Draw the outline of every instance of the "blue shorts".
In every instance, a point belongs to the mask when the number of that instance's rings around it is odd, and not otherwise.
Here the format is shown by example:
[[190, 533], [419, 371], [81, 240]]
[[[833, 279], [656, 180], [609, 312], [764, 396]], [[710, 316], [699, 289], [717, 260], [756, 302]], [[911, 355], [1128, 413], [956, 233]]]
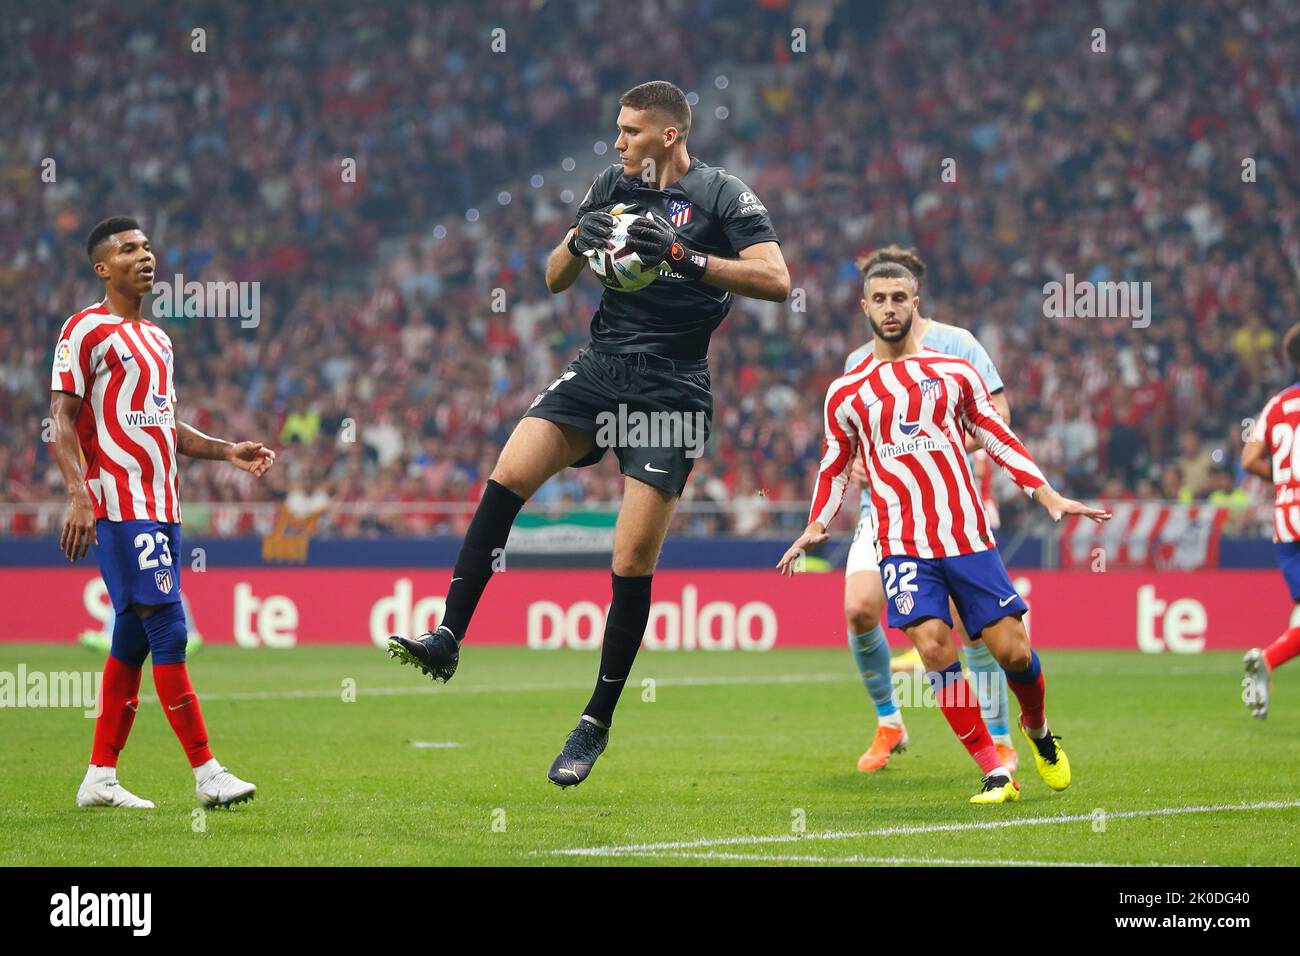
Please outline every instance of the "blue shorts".
[[880, 564], [889, 622], [892, 627], [905, 628], [926, 618], [937, 618], [952, 626], [948, 602], [950, 595], [972, 639], [978, 639], [983, 629], [1004, 617], [1025, 614], [1029, 609], [1012, 584], [999, 553], [992, 549], [956, 557], [928, 559], [903, 555], [886, 557]]
[[124, 613], [134, 604], [161, 605], [180, 601], [180, 566], [177, 556], [182, 555], [180, 523], [161, 523], [149, 520], [115, 521], [100, 518], [96, 523], [97, 544], [92, 547], [116, 614]]
[[1293, 601], [1300, 602], [1300, 542], [1276, 542], [1275, 547], [1275, 554], [1282, 573], [1287, 583]]

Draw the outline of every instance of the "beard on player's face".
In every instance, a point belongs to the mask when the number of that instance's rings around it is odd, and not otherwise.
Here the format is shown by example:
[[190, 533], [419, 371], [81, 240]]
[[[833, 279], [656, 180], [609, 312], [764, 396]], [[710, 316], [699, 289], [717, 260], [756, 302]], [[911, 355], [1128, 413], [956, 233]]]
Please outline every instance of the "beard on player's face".
[[892, 319], [900, 323], [896, 331], [886, 332], [870, 313], [868, 313], [868, 320], [874, 335], [886, 342], [893, 343], [906, 340], [911, 333], [913, 321], [913, 312], [909, 307], [905, 316], [900, 314], [902, 310], [896, 310]]

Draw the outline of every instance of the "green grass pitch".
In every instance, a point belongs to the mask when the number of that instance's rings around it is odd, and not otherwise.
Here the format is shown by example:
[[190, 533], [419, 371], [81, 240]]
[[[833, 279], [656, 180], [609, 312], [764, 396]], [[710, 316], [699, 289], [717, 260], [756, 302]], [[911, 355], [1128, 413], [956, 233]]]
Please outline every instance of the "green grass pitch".
[[[1074, 785], [1054, 794], [1038, 779], [1027, 744], [1020, 739], [1022, 801], [992, 808], [969, 806], [979, 774], [935, 708], [905, 709], [912, 745], [882, 772], [865, 776], [854, 769], [875, 722], [847, 651], [783, 651], [764, 654], [642, 653], [617, 715], [609, 747], [584, 785], [562, 792], [547, 781], [546, 771], [586, 701], [598, 662], [594, 653], [477, 647], [470, 641], [453, 682], [437, 686], [373, 648], [306, 647], [282, 652], [207, 646], [190, 660], [217, 758], [260, 788], [254, 803], [197, 813], [191, 772], [145, 677], [145, 696], [118, 774], [126, 788], [157, 803], [156, 811], [78, 810], [73, 800], [88, 757], [94, 723], [76, 709], [3, 709], [0, 717], [0, 865], [388, 865], [393, 864], [616, 865], [1057, 863], [1088, 864], [1294, 864], [1300, 844], [1300, 665], [1278, 672], [1269, 720], [1250, 719], [1239, 697], [1240, 654], [1220, 652], [1191, 657], [1043, 650], [1050, 717], [1073, 763]], [[96, 671], [102, 660], [78, 646], [0, 645], [0, 671]], [[355, 681], [355, 702], [342, 699]]]

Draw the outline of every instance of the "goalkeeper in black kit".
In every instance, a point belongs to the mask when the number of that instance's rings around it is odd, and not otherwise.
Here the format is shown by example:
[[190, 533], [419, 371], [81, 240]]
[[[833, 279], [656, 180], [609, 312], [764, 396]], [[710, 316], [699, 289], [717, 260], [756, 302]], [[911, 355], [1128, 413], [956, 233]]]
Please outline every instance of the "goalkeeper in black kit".
[[[708, 437], [713, 408], [707, 357], [709, 338], [726, 317], [735, 294], [779, 302], [789, 297], [790, 277], [766, 208], [740, 179], [687, 154], [692, 112], [682, 91], [670, 82], [654, 81], [636, 86], [621, 96], [616, 148], [621, 160], [599, 174], [580, 206], [568, 234], [547, 258], [546, 283], [554, 294], [571, 287], [587, 264], [586, 254], [607, 248], [618, 212], [634, 212], [640, 217], [628, 227], [628, 248], [661, 273], [651, 284], [633, 293], [607, 289], [591, 322], [591, 341], [523, 415], [499, 456], [459, 552], [439, 627], [417, 639], [395, 636], [389, 640], [389, 653], [439, 682], [449, 680], [458, 667], [460, 646], [520, 507], [546, 481], [564, 468], [594, 465], [612, 447], [626, 481], [615, 530], [612, 563], [612, 595], [595, 687], [579, 721], [550, 768], [549, 779], [563, 788], [581, 783], [606, 747], [615, 707], [630, 674], [649, 617], [652, 574], [679, 497]], [[607, 428], [611, 422], [641, 419], [674, 428]]]

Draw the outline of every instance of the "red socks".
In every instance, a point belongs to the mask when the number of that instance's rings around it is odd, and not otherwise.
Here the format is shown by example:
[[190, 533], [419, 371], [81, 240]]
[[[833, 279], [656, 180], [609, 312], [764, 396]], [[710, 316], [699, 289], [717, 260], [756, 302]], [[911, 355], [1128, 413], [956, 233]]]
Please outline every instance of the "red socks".
[[153, 671], [155, 686], [166, 716], [176, 735], [182, 744], [193, 767], [197, 767], [213, 758], [208, 745], [208, 735], [196, 695], [190, 682], [185, 663], [170, 664], [153, 664]]
[[119, 754], [125, 746], [136, 715], [142, 668], [132, 667], [109, 655], [105, 664], [100, 692], [100, 713], [96, 720], [90, 764], [116, 768]]
[[1017, 697], [1021, 711], [1021, 724], [1028, 729], [1042, 728], [1046, 723], [1044, 710], [1045, 686], [1037, 653], [1031, 649], [1030, 665], [1026, 670], [1019, 672], [1005, 671], [1009, 687]]
[[1292, 627], [1265, 649], [1263, 653], [1264, 659], [1270, 671], [1300, 654], [1300, 627]]
[[928, 673], [939, 706], [949, 725], [985, 775], [1002, 766], [995, 745], [983, 721], [977, 696], [963, 676], [960, 663], [954, 663], [944, 670]]
[[1026, 728], [1035, 729], [1045, 725], [1045, 685], [1041, 671], [1032, 683], [1022, 683], [1009, 679], [1008, 686], [1016, 696], [1020, 706], [1022, 723]]

